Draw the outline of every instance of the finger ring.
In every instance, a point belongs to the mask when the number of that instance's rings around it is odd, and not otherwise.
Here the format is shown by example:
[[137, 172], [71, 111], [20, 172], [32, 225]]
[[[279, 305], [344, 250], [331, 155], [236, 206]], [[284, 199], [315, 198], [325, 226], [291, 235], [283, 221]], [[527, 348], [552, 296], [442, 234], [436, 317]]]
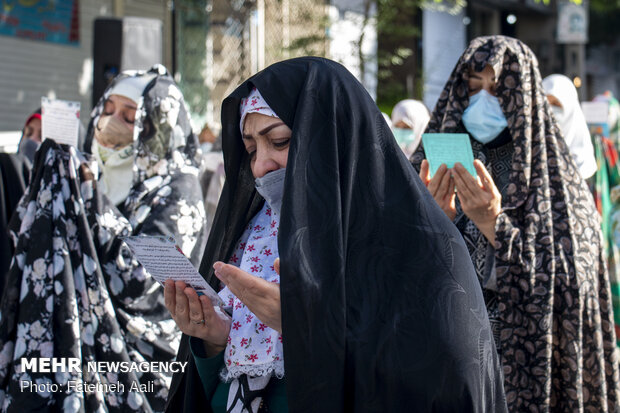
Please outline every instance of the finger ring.
[[205, 320], [203, 319], [198, 321], [194, 320], [190, 320], [193, 322], [191, 323], [198, 324], [204, 324], [205, 322]]

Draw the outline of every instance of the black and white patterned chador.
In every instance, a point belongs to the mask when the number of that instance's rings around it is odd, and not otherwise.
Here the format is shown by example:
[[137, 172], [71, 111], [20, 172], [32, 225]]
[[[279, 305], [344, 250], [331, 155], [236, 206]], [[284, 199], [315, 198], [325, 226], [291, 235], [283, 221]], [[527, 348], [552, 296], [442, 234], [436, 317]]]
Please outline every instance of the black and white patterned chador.
[[[79, 166], [79, 159], [70, 148], [46, 140], [36, 155], [32, 179], [11, 223], [16, 249], [0, 310], [0, 405], [3, 411], [127, 412], [132, 411], [150, 412], [163, 410], [168, 393], [171, 373], [153, 372], [91, 372], [84, 366], [91, 361], [133, 362], [152, 361], [173, 361], [177, 350], [180, 334], [164, 305], [163, 289], [133, 257], [128, 248], [119, 237], [129, 235], [173, 235], [184, 252], [196, 265], [204, 247], [204, 208], [198, 182], [197, 140], [190, 127], [188, 113], [179, 89], [161, 66], [148, 72], [153, 78], [146, 87], [138, 104], [133, 145], [135, 162], [131, 189], [125, 201], [116, 207], [103, 195], [87, 169]], [[80, 359], [82, 372], [49, 373], [21, 372], [20, 359], [42, 357], [67, 357]], [[68, 386], [69, 380], [89, 384], [122, 384], [122, 391], [98, 392], [83, 392]], [[54, 392], [20, 391], [20, 381], [60, 385], [64, 391]], [[88, 139], [90, 145], [96, 123], [110, 94], [109, 88], [93, 112]], [[142, 393], [131, 391], [133, 385], [146, 384], [152, 391]], [[117, 79], [129, 76], [145, 76], [144, 72], [120, 75]], [[90, 171], [96, 171], [96, 163], [90, 161]]]

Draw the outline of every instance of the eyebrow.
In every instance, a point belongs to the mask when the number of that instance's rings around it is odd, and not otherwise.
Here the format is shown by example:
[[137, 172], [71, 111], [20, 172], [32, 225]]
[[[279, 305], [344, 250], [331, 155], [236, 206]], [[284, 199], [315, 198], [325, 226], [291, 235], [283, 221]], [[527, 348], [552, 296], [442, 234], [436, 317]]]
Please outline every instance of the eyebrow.
[[266, 127], [262, 130], [257, 133], [260, 135], [264, 135], [273, 129], [279, 126], [285, 125], [285, 123], [283, 122], [276, 122]]
[[470, 78], [481, 79], [483, 78], [481, 76], [476, 74], [477, 73], [472, 73], [471, 75], [470, 73]]
[[[276, 122], [276, 123], [269, 125], [257, 133], [261, 136], [263, 136], [264, 135], [273, 129], [280, 126], [285, 125], [285, 123], [283, 122]], [[242, 139], [248, 140], [253, 139], [253, 136], [249, 134], [242, 134]]]
[[[137, 110], [137, 105], [133, 105], [125, 103], [122, 103], [121, 105], [126, 108]], [[112, 104], [117, 105], [120, 103], [115, 101], [109, 98], [108, 98], [105, 103], [109, 103], [108, 102]]]

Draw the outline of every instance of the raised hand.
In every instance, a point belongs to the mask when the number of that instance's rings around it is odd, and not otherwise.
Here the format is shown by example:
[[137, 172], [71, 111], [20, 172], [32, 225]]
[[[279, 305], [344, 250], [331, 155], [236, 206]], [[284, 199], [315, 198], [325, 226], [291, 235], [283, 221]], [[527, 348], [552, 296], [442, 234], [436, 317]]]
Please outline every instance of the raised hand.
[[479, 179], [476, 179], [458, 162], [453, 169], [453, 174], [459, 200], [464, 213], [479, 229], [493, 245], [495, 242], [495, 227], [496, 219], [501, 211], [501, 195], [494, 182], [491, 176], [481, 161], [475, 159], [474, 163]]
[[456, 217], [455, 190], [455, 184], [450, 172], [445, 164], [442, 164], [438, 169], [431, 180], [430, 175], [429, 162], [426, 159], [422, 161], [419, 175], [425, 185], [437, 203], [450, 219], [452, 220]]
[[[231, 291], [240, 300], [265, 324], [271, 328], [281, 333], [282, 331], [280, 296], [280, 288], [279, 284], [273, 283], [252, 275], [233, 265], [216, 262], [213, 267], [215, 270], [215, 274]], [[279, 258], [274, 262], [274, 269], [279, 274], [280, 267]]]

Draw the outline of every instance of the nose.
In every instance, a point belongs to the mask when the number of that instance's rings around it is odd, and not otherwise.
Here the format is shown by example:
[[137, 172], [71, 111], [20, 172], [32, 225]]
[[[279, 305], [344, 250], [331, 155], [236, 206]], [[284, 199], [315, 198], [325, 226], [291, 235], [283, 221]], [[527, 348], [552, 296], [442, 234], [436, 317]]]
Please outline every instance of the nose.
[[485, 78], [483, 81], [483, 87], [482, 87], [485, 91], [494, 96], [496, 95], [496, 90], [495, 79], [491, 78], [492, 79]]
[[254, 178], [260, 178], [264, 176], [268, 173], [279, 169], [280, 168], [277, 162], [273, 158], [268, 150], [260, 149], [260, 148], [256, 150], [255, 158], [251, 168]]
[[112, 116], [119, 120], [123, 121], [122, 111], [121, 113], [121, 111], [117, 111], [113, 113]]
[[126, 121], [125, 120], [124, 116], [122, 111], [119, 110], [115, 112], [111, 115], [114, 117], [124, 125], [129, 128], [130, 128]]

